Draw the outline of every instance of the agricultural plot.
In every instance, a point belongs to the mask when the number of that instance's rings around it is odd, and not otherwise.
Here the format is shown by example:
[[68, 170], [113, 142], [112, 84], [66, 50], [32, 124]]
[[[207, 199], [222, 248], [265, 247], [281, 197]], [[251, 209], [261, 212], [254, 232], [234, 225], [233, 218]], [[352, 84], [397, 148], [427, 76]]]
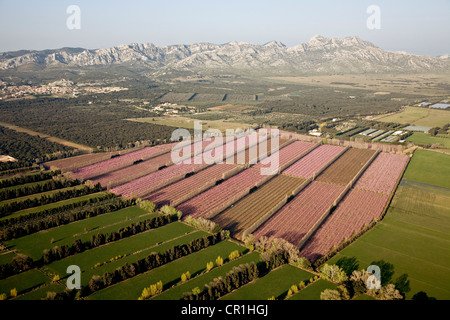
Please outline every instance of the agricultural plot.
[[328, 145], [321, 145], [302, 158], [282, 172], [285, 174], [305, 178], [312, 178], [318, 174], [316, 173], [341, 153], [345, 150], [343, 147]]
[[255, 95], [247, 94], [226, 94], [224, 97], [223, 101], [228, 102], [237, 102], [250, 101], [254, 101], [256, 100], [256, 96]]
[[[56, 274], [65, 275], [67, 266], [74, 264], [79, 266], [82, 272], [81, 281], [83, 285], [87, 285], [91, 277], [106, 272], [113, 272], [116, 268], [128, 263], [134, 262], [140, 259], [144, 258], [152, 252], [162, 252], [169, 249], [173, 246], [179, 244], [187, 243], [194, 239], [200, 238], [207, 234], [203, 232], [194, 231], [186, 225], [175, 222], [170, 224], [114, 242], [59, 260], [47, 265], [48, 270]], [[94, 267], [97, 263], [105, 263], [95, 269]], [[116, 256], [123, 256], [119, 260], [113, 260]]]
[[[80, 190], [85, 188], [85, 185], [75, 185], [77, 186], [63, 188], [44, 192], [31, 194], [26, 196], [16, 198], [2, 201], [0, 204], [0, 207], [4, 205], [6, 205], [13, 202], [20, 202], [24, 203], [28, 200], [40, 198], [45, 197], [49, 197], [55, 194], [60, 192], [73, 191]], [[50, 201], [53, 202], [55, 201]]]
[[184, 178], [188, 174], [193, 173], [202, 169], [207, 165], [202, 163], [200, 164], [175, 164], [161, 170], [149, 174], [109, 190], [113, 193], [128, 197], [141, 197], [160, 188]]
[[169, 289], [174, 285], [181, 285], [181, 275], [189, 270], [192, 278], [206, 271], [206, 263], [213, 261], [219, 256], [226, 258], [232, 251], [237, 250], [242, 254], [245, 248], [229, 241], [223, 241], [207, 248], [171, 262], [167, 264], [139, 275], [128, 280], [96, 292], [93, 295], [89, 296], [89, 300], [136, 300], [141, 295], [143, 288], [159, 281], [163, 282], [163, 289]]
[[234, 174], [238, 172], [240, 169], [234, 165], [230, 164], [216, 164], [198, 172], [191, 176], [174, 183], [143, 197], [146, 200], [153, 202], [159, 206], [165, 205], [176, 206], [184, 201], [189, 199], [197, 195], [208, 188], [214, 186], [216, 182]]
[[276, 159], [278, 159], [278, 165], [274, 169], [275, 172], [282, 170], [307, 153], [316, 147], [318, 145], [313, 143], [300, 141], [294, 141], [285, 147], [281, 149], [277, 152], [264, 159], [252, 167], [259, 169], [272, 170], [273, 163], [276, 163]]
[[121, 152], [117, 151], [115, 152], [95, 153], [85, 154], [77, 156], [51, 161], [44, 163], [44, 166], [48, 169], [57, 168], [64, 172], [75, 170], [79, 168], [93, 164], [98, 162], [107, 160], [114, 156], [119, 154]]
[[387, 122], [391, 122], [403, 124], [413, 124], [417, 126], [423, 126], [432, 127], [439, 126], [441, 127], [450, 122], [450, 114], [447, 110], [431, 109], [427, 108], [411, 107], [406, 107], [403, 111], [387, 115], [380, 116], [375, 118], [378, 121]]
[[241, 172], [226, 180], [222, 183], [210, 189], [183, 203], [176, 208], [186, 215], [190, 215], [193, 217], [202, 217], [207, 218], [221, 210], [224, 209], [248, 193], [250, 189], [267, 180], [268, 176], [261, 175], [259, 170], [250, 168]]
[[[260, 160], [267, 157], [268, 154], [270, 154], [272, 149], [276, 149], [276, 145], [274, 142], [274, 138], [262, 136], [258, 136], [258, 140], [250, 146], [245, 151], [237, 152], [231, 157], [226, 158], [226, 163], [231, 163], [247, 165], [256, 163]], [[289, 140], [287, 139], [278, 139], [278, 148], [282, 148]], [[261, 143], [264, 145], [260, 148]]]
[[48, 249], [55, 246], [72, 245], [76, 239], [80, 239], [84, 242], [90, 240], [93, 235], [99, 233], [106, 233], [119, 230], [121, 228], [155, 216], [158, 214], [150, 214], [138, 207], [134, 206], [82, 220], [54, 228], [49, 229], [45, 232], [34, 233], [27, 236], [18, 238], [5, 242], [5, 244], [9, 249], [14, 250], [27, 255], [36, 260], [41, 257], [44, 249]]
[[439, 148], [448, 149], [450, 149], [450, 135], [432, 136], [430, 134], [422, 132], [415, 132], [405, 140], [420, 146], [420, 145], [425, 146], [431, 146], [429, 145], [439, 146]]
[[183, 162], [175, 164], [161, 170], [152, 173], [111, 189], [112, 192], [126, 196], [140, 197], [162, 188], [171, 183], [181, 180], [188, 174], [197, 172], [207, 167], [216, 161], [221, 163], [228, 153], [233, 153], [240, 150], [244, 150], [248, 146], [257, 142], [257, 136], [243, 136], [238, 138], [234, 138], [226, 143], [222, 145], [217, 146], [220, 140], [214, 140], [205, 146], [201, 146], [208, 151], [188, 159], [188, 163]]
[[329, 289], [335, 289], [338, 285], [334, 283], [321, 279], [319, 279], [319, 280], [308, 286], [302, 290], [291, 296], [288, 300], [320, 300], [320, 295], [324, 290]]
[[165, 102], [177, 102], [188, 101], [196, 94], [194, 93], [184, 93], [168, 92], [158, 99]]
[[9, 296], [10, 290], [15, 288], [18, 294], [21, 294], [30, 290], [49, 283], [51, 279], [42, 272], [36, 269], [32, 269], [25, 272], [20, 273], [0, 281], [0, 294], [4, 293]]
[[312, 261], [313, 261], [327, 254], [333, 247], [341, 244], [344, 240], [360, 230], [374, 220], [379, 219], [387, 203], [389, 196], [362, 190], [352, 189], [339, 204], [335, 211], [331, 214], [307, 242], [301, 251], [301, 255], [305, 256]]
[[72, 171], [79, 179], [84, 180], [112, 171], [128, 166], [133, 165], [134, 162], [146, 160], [160, 154], [165, 152], [162, 149], [153, 147], [147, 147], [142, 149], [122, 155], [87, 166]]
[[293, 199], [288, 203], [257, 230], [253, 235], [257, 238], [263, 236], [281, 238], [297, 246], [302, 239], [317, 222], [324, 213], [331, 208], [335, 200], [344, 189], [344, 187], [340, 186], [313, 181]]
[[[90, 179], [96, 183], [100, 183], [102, 186], [113, 187], [123, 184], [127, 182], [144, 176], [158, 170], [163, 167], [168, 166], [172, 164], [172, 156], [171, 151], [138, 163], [128, 167], [108, 172], [92, 179]], [[202, 152], [204, 148], [211, 144], [214, 145], [215, 141], [201, 141], [190, 144], [182, 142], [173, 145], [174, 150], [178, 151], [178, 156], [183, 159]]]
[[80, 202], [98, 197], [99, 198], [106, 196], [106, 192], [98, 192], [100, 193], [95, 193], [66, 200], [55, 202], [49, 204], [18, 211], [3, 217], [0, 217], [0, 221], [18, 217], [23, 216], [29, 215], [33, 213], [42, 212], [42, 211], [62, 206]]
[[347, 185], [356, 175], [364, 166], [374, 154], [376, 151], [365, 149], [360, 149], [350, 148], [322, 173], [318, 176], [317, 181], [328, 183], [331, 183], [343, 185]]
[[222, 266], [214, 268], [210, 271], [201, 275], [192, 278], [185, 283], [177, 285], [165, 291], [161, 294], [151, 299], [154, 300], [175, 300], [180, 299], [185, 292], [190, 292], [197, 287], [201, 289], [210, 282], [219, 277], [224, 275], [228, 272], [233, 268], [242, 264], [253, 262], [258, 263], [260, 260], [260, 254], [256, 252], [252, 252], [244, 255], [237, 259], [229, 262], [225, 262]]
[[373, 162], [360, 177], [354, 187], [357, 189], [361, 189], [390, 195], [395, 187], [400, 176], [408, 160], [408, 156], [384, 153], [380, 153]]
[[289, 197], [295, 194], [306, 180], [283, 175], [279, 175], [264, 184], [261, 188], [250, 194], [223, 212], [211, 219], [232, 233], [236, 238], [241, 239], [245, 231], [250, 228], [261, 219], [268, 215], [272, 214], [282, 205], [286, 202]]
[[308, 272], [289, 265], [284, 265], [274, 270], [273, 270], [263, 277], [236, 290], [229, 294], [224, 296], [219, 300], [266, 300], [273, 296], [276, 298], [284, 298], [291, 285], [297, 285], [302, 281], [306, 281], [315, 275]]
[[156, 171], [162, 167], [170, 165], [172, 161], [170, 153], [166, 153], [156, 157], [125, 168], [110, 172], [99, 176], [91, 180], [95, 183], [99, 183], [105, 187], [113, 187], [127, 182], [138, 178], [150, 173]]
[[215, 94], [201, 93], [197, 93], [191, 100], [191, 101], [196, 102], [208, 102], [212, 101], [216, 102], [223, 101], [224, 97], [224, 94]]
[[450, 177], [448, 168], [450, 156], [449, 155], [423, 150], [416, 150], [404, 175], [404, 179], [446, 188], [450, 190]]
[[411, 299], [417, 292], [424, 291], [428, 296], [441, 300], [450, 300], [450, 270], [449, 266], [450, 256], [450, 238], [448, 232], [450, 225], [450, 190], [448, 186], [450, 179], [450, 172], [448, 168], [450, 156], [430, 151], [416, 150], [407, 168], [402, 181], [397, 189], [384, 219], [371, 230], [344, 249], [331, 259], [330, 263], [335, 263], [342, 258], [355, 258], [359, 261], [360, 269], [366, 268], [377, 261], [384, 261], [392, 266], [392, 282], [406, 273], [410, 284], [410, 289], [406, 292], [406, 299]]

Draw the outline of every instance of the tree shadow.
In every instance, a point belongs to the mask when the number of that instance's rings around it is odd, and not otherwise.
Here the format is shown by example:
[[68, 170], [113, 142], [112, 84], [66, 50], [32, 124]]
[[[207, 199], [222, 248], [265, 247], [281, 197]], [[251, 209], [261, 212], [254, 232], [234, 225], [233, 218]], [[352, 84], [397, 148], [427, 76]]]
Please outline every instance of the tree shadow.
[[349, 276], [353, 273], [352, 272], [359, 269], [359, 262], [357, 258], [355, 257], [342, 257], [336, 262], [336, 266], [337, 265], [344, 270], [347, 275]]
[[434, 297], [429, 297], [426, 292], [422, 291], [421, 291], [417, 293], [412, 297], [412, 300], [418, 301], [433, 300], [438, 300]]
[[400, 276], [393, 282], [395, 286], [404, 297], [407, 292], [410, 292], [410, 282], [408, 279], [408, 274], [404, 274]]
[[392, 278], [395, 272], [394, 269], [394, 265], [383, 260], [378, 260], [380, 261], [374, 261], [370, 264], [372, 265], [376, 265], [380, 268], [381, 276], [381, 282], [382, 286], [384, 286], [390, 283], [392, 283]]

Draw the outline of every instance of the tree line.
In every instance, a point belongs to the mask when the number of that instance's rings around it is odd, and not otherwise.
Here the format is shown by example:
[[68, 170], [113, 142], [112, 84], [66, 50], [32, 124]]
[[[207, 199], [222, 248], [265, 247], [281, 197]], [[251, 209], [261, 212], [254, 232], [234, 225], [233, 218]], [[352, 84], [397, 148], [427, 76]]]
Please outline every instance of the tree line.
[[48, 216], [53, 215], [71, 210], [77, 208], [83, 207], [87, 205], [100, 202], [109, 199], [118, 197], [115, 194], [107, 192], [107, 193], [98, 195], [94, 197], [75, 202], [73, 202], [55, 207], [19, 216], [6, 219], [0, 220], [0, 228], [7, 226], [17, 225], [25, 223], [27, 221], [36, 220]]
[[257, 263], [253, 262], [239, 265], [235, 267], [224, 276], [217, 278], [205, 285], [202, 290], [194, 290], [191, 292], [184, 293], [181, 298], [183, 300], [217, 300], [223, 296], [258, 278], [263, 276], [274, 269], [289, 262], [289, 253], [283, 250], [280, 251], [272, 252], [268, 258]]
[[176, 245], [169, 249], [163, 252], [153, 252], [146, 257], [130, 264], [128, 263], [118, 268], [113, 272], [107, 272], [100, 276], [98, 275], [94, 275], [89, 282], [89, 285], [81, 288], [81, 296], [87, 296], [97, 291], [150, 270], [157, 268], [170, 262], [206, 248], [226, 239], [224, 234], [222, 232], [216, 234], [192, 240], [190, 243], [186, 244]]
[[13, 199], [38, 193], [50, 191], [75, 186], [80, 184], [80, 181], [76, 180], [62, 179], [50, 179], [50, 180], [30, 185], [20, 185], [16, 188], [8, 188], [0, 189], [0, 201]]
[[75, 188], [66, 190], [62, 190], [51, 194], [45, 194], [38, 197], [21, 200], [5, 203], [0, 206], [0, 217], [5, 216], [14, 212], [30, 208], [45, 205], [51, 203], [69, 199], [86, 195], [102, 191], [102, 188], [100, 184], [98, 184], [92, 188], [85, 185], [80, 188]]
[[[41, 258], [35, 261], [28, 257], [20, 260], [22, 264], [26, 261], [26, 269], [34, 267], [40, 267], [55, 261], [60, 260], [72, 255], [80, 253], [84, 251], [98, 247], [102, 245], [123, 239], [151, 229], [157, 228], [177, 220], [179, 219], [179, 215], [159, 215], [155, 217], [141, 221], [136, 224], [131, 224], [116, 231], [109, 233], [102, 233], [94, 234], [90, 241], [83, 242], [81, 239], [76, 239], [70, 247], [69, 245], [56, 246], [50, 249], [45, 249]], [[0, 279], [2, 279], [23, 271], [25, 268], [20, 266], [17, 258], [14, 258], [11, 263], [0, 265]]]
[[71, 246], [64, 245], [62, 246], [56, 246], [51, 249], [47, 249], [43, 251], [42, 261], [38, 265], [48, 264], [54, 261], [62, 259], [71, 255], [95, 248], [99, 246], [133, 236], [140, 233], [163, 226], [179, 219], [178, 215], [158, 215], [158, 216], [138, 222], [137, 224], [132, 224], [110, 233], [99, 233], [93, 235], [90, 241], [83, 242], [79, 239], [75, 240]]
[[43, 230], [81, 220], [103, 214], [115, 211], [134, 205], [135, 201], [132, 199], [124, 200], [120, 198], [113, 198], [97, 203], [90, 204], [88, 208], [84, 207], [81, 211], [77, 208], [69, 211], [52, 215], [48, 215], [38, 219], [24, 222], [20, 225], [11, 225], [5, 228], [0, 231], [0, 241], [6, 241], [31, 234]]
[[61, 174], [61, 170], [56, 170], [52, 171], [41, 171], [37, 173], [35, 173], [27, 174], [16, 177], [9, 178], [1, 180], [0, 181], [0, 189], [29, 183], [37, 182], [50, 179], [55, 176]]

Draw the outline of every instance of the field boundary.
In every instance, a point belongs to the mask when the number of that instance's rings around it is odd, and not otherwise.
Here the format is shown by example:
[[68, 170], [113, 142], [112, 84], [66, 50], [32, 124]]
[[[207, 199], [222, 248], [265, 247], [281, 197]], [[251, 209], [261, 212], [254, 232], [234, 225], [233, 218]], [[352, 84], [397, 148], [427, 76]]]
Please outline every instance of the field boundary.
[[317, 176], [318, 176], [330, 166], [346, 152], [347, 152], [350, 147], [347, 146], [340, 152], [335, 156], [327, 163], [321, 168], [317, 170], [317, 171], [313, 173], [312, 180], [315, 180]]
[[[232, 204], [233, 204], [247, 196], [250, 192], [250, 190], [256, 187], [258, 188], [265, 183], [272, 179], [278, 175], [266, 175], [265, 178], [257, 182], [254, 186], [245, 188], [244, 190], [240, 192], [234, 197], [220, 206], [209, 212], [208, 216], [204, 217], [210, 220], [214, 218]], [[259, 169], [249, 168], [246, 170], [257, 170]]]
[[285, 205], [290, 197], [294, 196], [294, 197], [310, 184], [313, 181], [310, 179], [306, 179], [298, 188], [294, 190], [290, 196], [287, 195], [287, 196], [276, 205], [267, 213], [256, 221], [248, 228], [242, 232], [242, 234], [241, 238], [244, 239], [248, 235], [255, 231], [269, 219]]

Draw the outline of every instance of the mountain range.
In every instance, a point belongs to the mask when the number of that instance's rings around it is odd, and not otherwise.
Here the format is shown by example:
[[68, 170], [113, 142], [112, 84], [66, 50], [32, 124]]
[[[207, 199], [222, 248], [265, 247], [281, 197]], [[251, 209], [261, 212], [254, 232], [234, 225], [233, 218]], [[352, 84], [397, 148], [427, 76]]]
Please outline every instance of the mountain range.
[[150, 43], [135, 43], [102, 49], [65, 48], [53, 50], [31, 51], [25, 50], [0, 53], [0, 70], [18, 71], [31, 66], [37, 70], [74, 68], [81, 69], [96, 66], [126, 65], [129, 69], [143, 70], [157, 75], [172, 71], [202, 73], [215, 73], [219, 72], [234, 73], [254, 72], [268, 74], [324, 74], [361, 73], [402, 73], [445, 72], [450, 70], [450, 60], [448, 56], [437, 57], [423, 56], [399, 52], [386, 51], [369, 42], [363, 40], [356, 36], [341, 38], [327, 38], [316, 34], [308, 42], [292, 47], [288, 47], [282, 43], [274, 41], [261, 45], [233, 41], [224, 44], [198, 43], [190, 45], [174, 45], [159, 47]]

